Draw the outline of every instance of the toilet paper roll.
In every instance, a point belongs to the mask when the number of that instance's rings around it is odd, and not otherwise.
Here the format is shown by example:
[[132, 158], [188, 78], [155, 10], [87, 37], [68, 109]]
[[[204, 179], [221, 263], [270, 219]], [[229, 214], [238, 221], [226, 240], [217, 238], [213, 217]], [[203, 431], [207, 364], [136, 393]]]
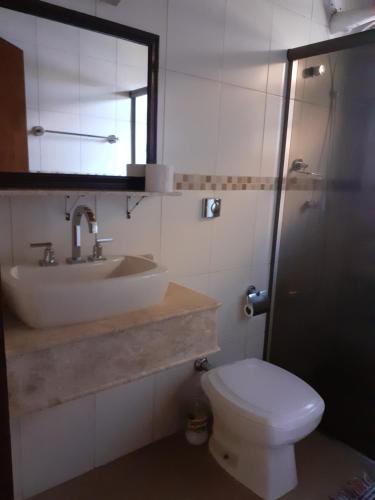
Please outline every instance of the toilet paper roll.
[[243, 309], [244, 313], [247, 318], [252, 318], [254, 315], [254, 309], [253, 305], [248, 303], [248, 304], [245, 305]]
[[159, 164], [147, 164], [145, 172], [145, 190], [148, 192], [161, 192], [161, 193], [174, 191], [174, 170], [172, 166], [165, 165]]

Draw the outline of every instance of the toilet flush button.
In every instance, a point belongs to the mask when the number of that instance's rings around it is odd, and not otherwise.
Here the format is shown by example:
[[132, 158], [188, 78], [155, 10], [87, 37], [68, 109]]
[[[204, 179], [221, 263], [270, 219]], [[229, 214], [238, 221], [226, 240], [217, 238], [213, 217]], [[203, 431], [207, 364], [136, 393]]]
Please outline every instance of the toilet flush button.
[[207, 219], [219, 217], [221, 212], [221, 199], [219, 198], [206, 198], [202, 200], [202, 217]]

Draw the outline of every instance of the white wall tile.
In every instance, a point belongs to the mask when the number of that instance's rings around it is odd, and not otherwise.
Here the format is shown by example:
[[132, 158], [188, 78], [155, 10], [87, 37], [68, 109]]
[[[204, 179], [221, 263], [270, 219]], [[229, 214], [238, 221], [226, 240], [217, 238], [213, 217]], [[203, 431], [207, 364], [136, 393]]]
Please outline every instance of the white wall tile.
[[4, 8], [0, 8], [0, 36], [6, 40], [12, 43], [15, 41], [25, 41], [34, 44], [36, 43], [36, 17], [26, 14], [21, 13]]
[[27, 498], [51, 487], [88, 471], [94, 466], [94, 415], [95, 401], [93, 396], [73, 401], [62, 405], [21, 417], [22, 476], [23, 474], [23, 494]]
[[11, 211], [10, 198], [5, 196], [0, 198], [0, 227], [2, 228], [2, 232], [3, 236], [0, 240], [0, 264], [12, 264], [12, 240], [11, 236], [12, 232], [12, 226]]
[[251, 319], [249, 325], [249, 331], [245, 343], [245, 358], [254, 358], [263, 359], [263, 351], [265, 335], [266, 319], [266, 314], [262, 314]]
[[328, 11], [326, 7], [327, 3], [325, 0], [313, 0], [313, 4], [312, 19], [314, 22], [325, 25], [328, 25], [329, 21], [329, 16]]
[[[123, 145], [119, 142], [115, 144], [111, 144], [104, 139], [84, 137], [81, 137], [80, 143], [81, 145], [81, 173], [97, 174], [106, 175], [111, 175], [113, 169], [116, 165], [117, 149]], [[109, 118], [97, 117], [85, 115], [80, 115], [80, 129], [82, 134], [89, 134], [103, 136], [116, 135], [117, 126], [114, 118]]]
[[266, 108], [264, 134], [262, 156], [261, 171], [261, 175], [267, 177], [277, 177], [280, 163], [281, 140], [283, 123], [283, 113], [284, 101], [282, 97], [269, 94], [268, 93], [266, 103]]
[[160, 35], [160, 67], [165, 68], [166, 39], [167, 27], [167, 0], [127, 0], [126, 2], [122, 2], [117, 6], [113, 6], [98, 1], [96, 15], [101, 18], [109, 19], [116, 22], [129, 26], [141, 29]]
[[140, 88], [147, 87], [148, 79], [148, 69], [147, 65], [141, 66], [137, 66], [127, 65], [124, 63], [122, 64], [118, 64], [117, 69], [116, 90], [119, 92], [126, 92]]
[[183, 0], [170, 0], [168, 10], [167, 68], [172, 70], [220, 81], [223, 46], [225, 15], [225, 0], [191, 0], [187, 2]]
[[267, 290], [269, 285], [270, 265], [268, 262], [263, 264], [251, 265], [251, 283], [259, 290]]
[[256, 191], [232, 191], [216, 193], [222, 200], [221, 216], [213, 221], [208, 221], [208, 224], [212, 223], [212, 238], [210, 270], [211, 272], [242, 267], [242, 268], [250, 264], [252, 255], [256, 201]]
[[99, 58], [107, 60], [113, 63], [117, 61], [117, 39], [114, 37], [91, 31], [84, 29], [80, 29], [79, 45], [81, 54], [83, 56], [87, 56], [95, 58]]
[[182, 276], [175, 274], [170, 274], [170, 280], [188, 288], [203, 294], [209, 294], [209, 274], [203, 274], [186, 276]]
[[166, 86], [164, 156], [164, 162], [174, 165], [176, 172], [193, 173], [203, 173], [210, 174], [214, 173], [218, 140], [219, 99], [220, 91], [220, 84], [209, 80], [205, 80], [168, 71]]
[[240, 341], [235, 341], [227, 343], [222, 346], [220, 351], [214, 354], [209, 356], [209, 361], [214, 367], [232, 363], [245, 359], [244, 346], [244, 342], [242, 338]]
[[30, 248], [30, 243], [37, 242], [51, 241], [55, 248], [58, 260], [70, 255], [71, 249], [71, 223], [65, 221], [64, 210], [64, 198], [61, 196], [34, 196], [16, 196], [11, 199], [12, 209], [12, 235], [14, 250], [14, 263], [31, 262], [36, 263], [41, 255], [40, 249]]
[[116, 125], [116, 134], [119, 140], [115, 146], [116, 150], [116, 168], [114, 164], [111, 167], [111, 175], [126, 175], [127, 170], [127, 164], [131, 164], [131, 126], [130, 121], [123, 121], [117, 120]]
[[97, 117], [115, 119], [116, 115], [116, 63], [102, 59], [94, 58], [87, 56], [80, 57], [80, 73], [79, 80], [80, 102], [80, 110], [81, 114], [89, 115]]
[[[105, 252], [108, 255], [120, 255], [129, 254], [138, 255], [152, 253], [156, 261], [160, 260], [161, 203], [161, 197], [156, 197], [144, 199], [138, 207], [133, 212], [130, 220], [126, 218], [126, 201], [125, 196], [97, 194], [97, 215], [99, 227], [99, 235], [105, 237], [113, 237], [114, 241], [106, 245]], [[138, 201], [138, 197], [132, 197], [130, 203], [132, 207]]]
[[310, 30], [310, 21], [305, 17], [275, 5], [273, 18], [271, 48], [269, 72], [267, 89], [269, 93], [280, 95], [285, 95], [286, 63], [286, 51], [288, 49], [304, 45], [309, 42]]
[[266, 91], [268, 71], [268, 62], [271, 36], [272, 16], [272, 3], [262, 0], [254, 0], [250, 2], [246, 0], [228, 0], [227, 7], [223, 67], [223, 81], [249, 88], [262, 91]]
[[243, 313], [243, 307], [245, 304], [246, 291], [251, 283], [251, 273], [250, 266], [239, 269], [233, 269], [209, 274], [209, 295], [223, 303], [218, 312], [218, 335], [220, 347], [229, 342], [239, 342], [243, 346], [246, 337], [249, 331], [249, 320]]
[[37, 18], [37, 43], [47, 48], [70, 52], [70, 53], [79, 51], [79, 36], [80, 38], [79, 28], [58, 22], [55, 22], [47, 19]]
[[193, 361], [160, 372], [155, 375], [155, 397], [154, 426], [153, 439], [157, 440], [172, 434], [182, 429], [185, 423], [187, 409], [189, 402], [194, 396], [193, 392], [199, 385], [199, 379], [195, 375]]
[[216, 171], [216, 175], [227, 175], [230, 173], [243, 176], [260, 175], [266, 95], [263, 93], [230, 85], [223, 85], [221, 102], [218, 159]]
[[41, 136], [35, 136], [31, 131], [34, 126], [40, 125], [39, 111], [28, 108], [27, 111], [27, 119], [28, 141], [28, 146], [29, 168], [30, 172], [36, 172], [41, 170]]
[[79, 104], [79, 57], [78, 53], [70, 53], [60, 50], [45, 48], [41, 46], [38, 49], [39, 85], [39, 103], [40, 109], [51, 111], [73, 113], [77, 113]]
[[[41, 172], [75, 173], [80, 172], [81, 159], [80, 154], [80, 138], [67, 136], [63, 135], [47, 133], [40, 138], [41, 156]], [[60, 113], [45, 111], [40, 111], [40, 122], [45, 129], [78, 133], [80, 132], [79, 114]], [[34, 139], [30, 137], [30, 144]]]
[[187, 275], [207, 273], [209, 269], [210, 249], [212, 230], [214, 223], [212, 220], [201, 219], [201, 207], [202, 199], [213, 194], [206, 191], [185, 191], [182, 197], [165, 197], [163, 200], [162, 223], [162, 261], [168, 268], [172, 274]]
[[306, 17], [310, 19], [312, 14], [313, 0], [274, 0], [275, 3], [285, 8], [293, 11]]
[[252, 257], [251, 264], [253, 268], [259, 265], [270, 263], [271, 257], [271, 250], [274, 222], [274, 212], [276, 195], [276, 191], [257, 191], [257, 197], [256, 210]]
[[154, 380], [152, 376], [97, 393], [96, 398], [96, 428], [95, 437], [96, 447], [95, 466], [103, 465], [143, 446], [152, 441], [152, 425], [154, 394]]
[[319, 24], [312, 22], [311, 25], [310, 34], [310, 38], [309, 42], [312, 43], [316, 43], [321, 41], [328, 40], [330, 36], [329, 28], [327, 26]]
[[144, 45], [136, 43], [121, 39], [117, 39], [117, 65], [125, 65], [136, 66], [144, 68], [148, 66], [148, 47]]

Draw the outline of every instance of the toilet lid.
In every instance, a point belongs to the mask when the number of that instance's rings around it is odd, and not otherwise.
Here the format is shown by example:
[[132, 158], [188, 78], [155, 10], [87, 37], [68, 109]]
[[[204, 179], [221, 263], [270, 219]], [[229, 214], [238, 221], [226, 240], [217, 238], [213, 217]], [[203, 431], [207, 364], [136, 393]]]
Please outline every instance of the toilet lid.
[[247, 359], [245, 360], [211, 370], [206, 375], [210, 385], [223, 401], [233, 405], [242, 412], [244, 416], [273, 427], [284, 427], [312, 417], [316, 414], [321, 414], [324, 409], [324, 402], [317, 392], [300, 378], [273, 364], [256, 359]]

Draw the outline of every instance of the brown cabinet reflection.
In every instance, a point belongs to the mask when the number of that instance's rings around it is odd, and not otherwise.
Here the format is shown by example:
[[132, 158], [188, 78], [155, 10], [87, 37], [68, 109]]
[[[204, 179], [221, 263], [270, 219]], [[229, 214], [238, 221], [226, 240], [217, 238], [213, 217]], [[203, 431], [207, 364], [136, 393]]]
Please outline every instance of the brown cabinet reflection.
[[29, 172], [28, 159], [26, 113], [25, 84], [24, 72], [23, 51], [3, 39], [0, 39], [0, 171], [7, 172]]

